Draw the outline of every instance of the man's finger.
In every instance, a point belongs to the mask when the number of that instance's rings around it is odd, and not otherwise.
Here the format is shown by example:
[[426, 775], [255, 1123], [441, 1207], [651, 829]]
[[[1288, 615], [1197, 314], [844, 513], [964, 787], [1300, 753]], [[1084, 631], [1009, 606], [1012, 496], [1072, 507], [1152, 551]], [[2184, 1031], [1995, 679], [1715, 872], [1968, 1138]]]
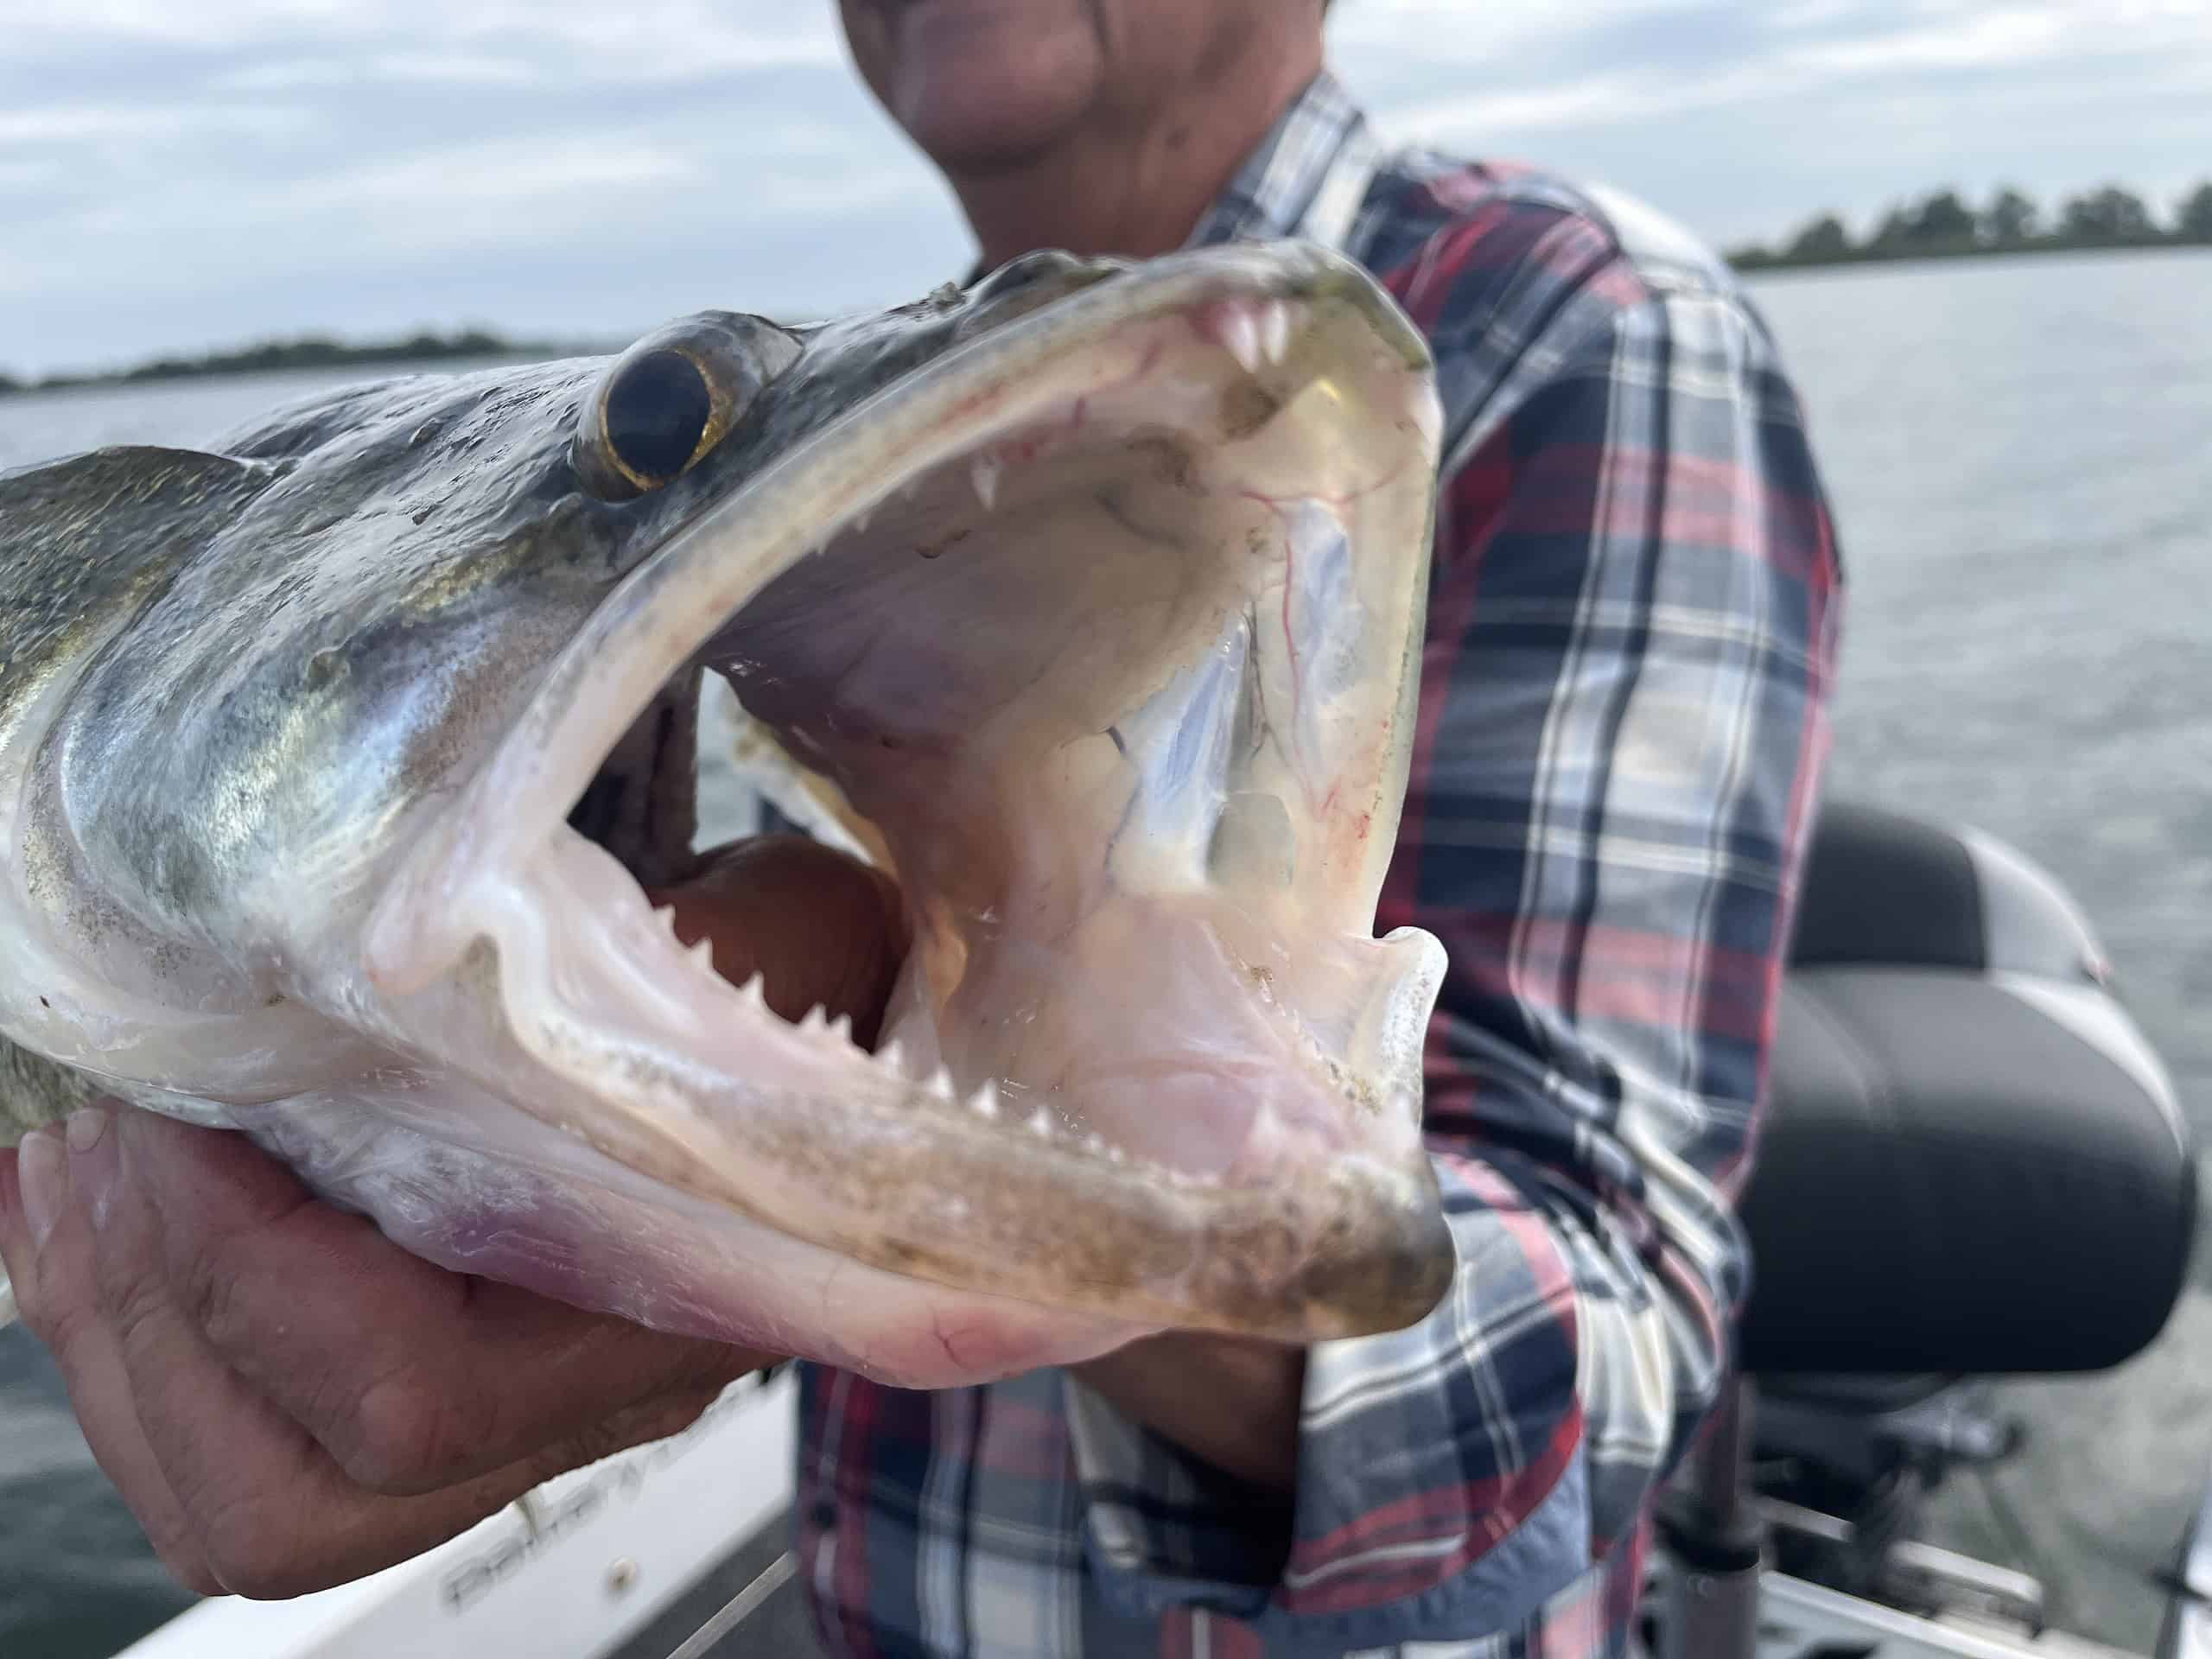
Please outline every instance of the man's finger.
[[404, 1252], [365, 1221], [317, 1203], [279, 1166], [238, 1137], [125, 1111], [114, 1129], [123, 1180], [144, 1196], [159, 1224], [148, 1232], [162, 1277], [211, 1351], [312, 1437], [357, 1485], [391, 1494], [436, 1491], [543, 1455], [548, 1446], [598, 1433], [609, 1418], [672, 1395], [711, 1391], [768, 1357], [715, 1344], [665, 1335], [494, 1283], [450, 1274]]
[[54, 1224], [43, 1249], [35, 1249], [21, 1192], [18, 1154], [0, 1154], [0, 1252], [16, 1286], [26, 1325], [48, 1346], [64, 1380], [78, 1424], [95, 1459], [132, 1511], [165, 1566], [185, 1587], [205, 1595], [219, 1591], [138, 1420], [113, 1333], [98, 1317], [89, 1238], [83, 1221], [69, 1201], [67, 1159], [57, 1132], [47, 1131], [26, 1143], [43, 1177]]
[[36, 1297], [36, 1265], [29, 1222], [22, 1207], [18, 1173], [19, 1150], [0, 1151], [0, 1267], [8, 1274], [19, 1311], [28, 1325], [31, 1320], [26, 1306]]
[[[711, 1388], [653, 1402], [486, 1478], [428, 1497], [399, 1500], [359, 1491], [311, 1440], [212, 1357], [162, 1296], [157, 1274], [130, 1282], [130, 1262], [147, 1262], [145, 1205], [110, 1185], [102, 1227], [92, 1228], [88, 1201], [56, 1147], [49, 1145], [60, 1173], [49, 1195], [54, 1224], [43, 1249], [34, 1249], [12, 1156], [0, 1160], [0, 1251], [27, 1271], [31, 1327], [54, 1347], [80, 1423], [100, 1463], [177, 1579], [197, 1592], [288, 1595], [332, 1586], [421, 1554], [559, 1472], [686, 1427], [715, 1396]], [[119, 1324], [103, 1313], [125, 1308]]]
[[231, 1592], [255, 1597], [289, 1596], [346, 1582], [419, 1554], [499, 1509], [543, 1478], [536, 1468], [518, 1468], [424, 1497], [399, 1499], [366, 1492], [350, 1481], [313, 1438], [219, 1360], [172, 1294], [159, 1237], [160, 1217], [131, 1182], [112, 1124], [72, 1153], [72, 1224], [89, 1230], [95, 1287], [76, 1300], [94, 1307], [114, 1343], [116, 1363], [105, 1369], [124, 1378], [145, 1441], [181, 1514], [183, 1533], [195, 1543], [214, 1579]]

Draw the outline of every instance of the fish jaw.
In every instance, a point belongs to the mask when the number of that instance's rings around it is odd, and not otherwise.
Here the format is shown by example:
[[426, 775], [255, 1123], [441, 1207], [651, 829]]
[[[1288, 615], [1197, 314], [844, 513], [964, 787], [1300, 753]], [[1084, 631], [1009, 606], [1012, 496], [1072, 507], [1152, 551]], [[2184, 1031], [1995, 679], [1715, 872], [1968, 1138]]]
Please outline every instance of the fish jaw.
[[[578, 1137], [548, 1135], [544, 1122], [498, 1092], [448, 1071], [394, 1068], [323, 1090], [227, 1110], [225, 1120], [283, 1161], [327, 1199], [372, 1217], [387, 1236], [416, 1255], [455, 1272], [483, 1276], [670, 1332], [829, 1363], [896, 1387], [930, 1389], [969, 1385], [1101, 1355], [1158, 1327], [962, 1289], [865, 1265], [622, 1165]], [[551, 1075], [543, 1080], [557, 1099], [565, 1085]]]
[[[369, 918], [359, 1018], [685, 1204], [704, 1243], [718, 1217], [906, 1281], [1026, 1307], [1029, 1322], [1110, 1341], [1166, 1325], [1308, 1340], [1399, 1328], [1425, 1315], [1449, 1281], [1453, 1254], [1420, 1135], [1420, 1045], [1443, 968], [1440, 946], [1417, 931], [1370, 936], [1408, 763], [1438, 428], [1426, 347], [1368, 277], [1318, 250], [1274, 247], [1156, 261], [999, 327], [822, 429], [676, 537], [601, 606], [556, 661], [490, 761], [427, 830]], [[567, 825], [594, 771], [668, 683], [701, 663], [727, 675], [748, 709], [874, 826], [906, 888], [915, 944], [873, 1056], [827, 1021], [785, 1022], [679, 941], [620, 859]]]

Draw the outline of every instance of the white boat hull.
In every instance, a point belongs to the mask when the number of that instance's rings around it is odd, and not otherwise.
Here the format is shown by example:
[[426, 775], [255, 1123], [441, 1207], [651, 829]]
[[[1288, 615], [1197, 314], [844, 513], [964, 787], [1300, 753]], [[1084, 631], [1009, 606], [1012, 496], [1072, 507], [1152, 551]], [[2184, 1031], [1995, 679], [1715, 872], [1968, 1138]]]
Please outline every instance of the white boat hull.
[[507, 1654], [596, 1659], [615, 1652], [738, 1545], [789, 1510], [793, 1482], [795, 1386], [788, 1375], [764, 1385], [748, 1379], [733, 1387], [691, 1430], [564, 1476], [437, 1549], [350, 1586], [283, 1603], [206, 1600], [127, 1649], [118, 1659], [470, 1659]]

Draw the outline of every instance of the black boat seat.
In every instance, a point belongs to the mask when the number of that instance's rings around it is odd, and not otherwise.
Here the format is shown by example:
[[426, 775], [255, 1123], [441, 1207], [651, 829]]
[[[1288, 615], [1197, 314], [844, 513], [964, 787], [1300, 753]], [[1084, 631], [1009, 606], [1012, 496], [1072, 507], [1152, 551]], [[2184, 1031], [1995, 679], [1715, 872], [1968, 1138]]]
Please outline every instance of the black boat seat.
[[1836, 804], [1825, 811], [1813, 843], [1783, 998], [1758, 1158], [1741, 1207], [1753, 1250], [1754, 1285], [1739, 1335], [1740, 1367], [1755, 1375], [2062, 1372], [2105, 1369], [2136, 1353], [2160, 1331], [2183, 1284], [2196, 1220], [2196, 1160], [2167, 1079], [2148, 1045], [2108, 989], [2093, 935], [2050, 879], [1996, 842], [1872, 809]]

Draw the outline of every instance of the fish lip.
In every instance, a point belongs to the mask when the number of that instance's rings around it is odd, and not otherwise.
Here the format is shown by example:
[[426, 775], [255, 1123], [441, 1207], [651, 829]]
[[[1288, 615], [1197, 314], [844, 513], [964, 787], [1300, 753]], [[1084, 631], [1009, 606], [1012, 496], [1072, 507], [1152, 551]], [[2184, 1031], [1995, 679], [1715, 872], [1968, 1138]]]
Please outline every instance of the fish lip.
[[[1067, 391], [1030, 385], [1085, 351], [1109, 355], [1130, 327], [1189, 317], [1223, 303], [1335, 300], [1348, 302], [1389, 366], [1426, 376], [1427, 346], [1371, 276], [1339, 256], [1300, 244], [1207, 250], [1117, 273], [970, 338], [810, 435], [680, 527], [631, 573], [549, 666], [486, 765], [423, 821], [421, 838], [372, 908], [362, 943], [369, 985], [393, 1002], [457, 972], [483, 939], [500, 940], [492, 995], [506, 1001], [506, 1025], [522, 1037], [528, 951], [508, 952], [499, 923], [544, 864], [588, 846], [566, 827], [569, 812], [606, 756], [664, 684], [775, 577], [916, 479], [972, 454]], [[1067, 1300], [1097, 1313], [1300, 1339], [1402, 1328], [1425, 1314], [1449, 1281], [1451, 1244], [1415, 1127], [1417, 1098], [1392, 1103], [1406, 1129], [1388, 1156], [1356, 1156], [1300, 1186], [1293, 1228], [1276, 1193], [1176, 1179], [1160, 1192], [1158, 1166], [1112, 1167], [1067, 1148], [1060, 1172], [1109, 1217], [1065, 1258]], [[802, 1228], [714, 1160], [721, 1142], [679, 1114], [642, 1106], [609, 1129], [610, 1141], [568, 1124], [623, 1165], [858, 1259], [963, 1287], [1021, 1296], [956, 1243], [936, 1253], [906, 1243], [887, 1261], [878, 1237]], [[987, 1195], [1005, 1135], [967, 1122], [935, 1136], [925, 1189]], [[849, 1102], [855, 1147], [909, 1133], [919, 1084], [876, 1071]], [[1412, 421], [1433, 454], [1439, 417], [1427, 378]], [[1185, 1248], [1201, 1237], [1221, 1247], [1179, 1265], [1152, 1244]], [[830, 1193], [841, 1172], [820, 1166], [811, 1192]], [[773, 1166], [801, 1168], [802, 1151], [782, 1148]], [[1354, 1240], [1360, 1248], [1332, 1255], [1316, 1242]], [[840, 1201], [842, 1213], [865, 1211], [865, 1196]]]

